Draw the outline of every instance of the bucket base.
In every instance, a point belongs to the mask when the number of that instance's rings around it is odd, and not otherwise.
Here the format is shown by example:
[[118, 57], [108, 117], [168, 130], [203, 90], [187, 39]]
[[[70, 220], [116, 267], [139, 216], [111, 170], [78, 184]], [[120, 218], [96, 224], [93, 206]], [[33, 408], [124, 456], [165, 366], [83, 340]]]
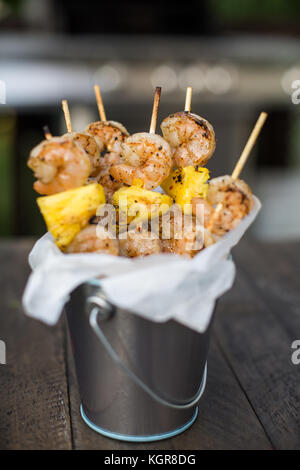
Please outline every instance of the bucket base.
[[102, 428], [98, 426], [91, 422], [84, 412], [82, 404], [80, 406], [80, 410], [82, 418], [87, 425], [92, 429], [102, 435], [109, 438], [122, 441], [133, 442], [141, 442], [141, 443], [158, 441], [166, 439], [171, 438], [183, 432], [189, 428], [195, 421], [197, 417], [198, 413], [198, 406], [196, 409], [194, 416], [184, 425], [172, 431], [165, 433], [146, 436], [137, 436], [115, 433]]

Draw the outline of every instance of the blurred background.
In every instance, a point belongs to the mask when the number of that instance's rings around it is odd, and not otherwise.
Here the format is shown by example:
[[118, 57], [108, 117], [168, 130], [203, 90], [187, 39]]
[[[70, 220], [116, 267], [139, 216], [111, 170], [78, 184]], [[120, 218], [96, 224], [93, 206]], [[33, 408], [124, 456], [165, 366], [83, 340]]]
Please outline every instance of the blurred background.
[[128, 0], [124, 2], [45, 0], [0, 0], [0, 237], [38, 235], [46, 231], [35, 202], [36, 196], [32, 188], [33, 176], [26, 163], [30, 150], [43, 139], [42, 126], [48, 125], [52, 133], [58, 135], [66, 132], [60, 101], [67, 97], [70, 105], [74, 130], [80, 130], [98, 117], [92, 86], [97, 83], [101, 86], [108, 118], [122, 122], [131, 133], [149, 129], [154, 86], [163, 86], [159, 122], [169, 114], [183, 109], [186, 86], [193, 86], [193, 111], [208, 119], [214, 126], [217, 139], [217, 151], [208, 166], [213, 176], [230, 173], [261, 110], [268, 111], [269, 118], [243, 175], [263, 202], [263, 209], [251, 235], [264, 241], [300, 239], [300, 223], [298, 204], [300, 197], [300, 105], [292, 104], [293, 80], [300, 80], [300, 0], [190, 0], [186, 5], [152, 0], [148, 3]]

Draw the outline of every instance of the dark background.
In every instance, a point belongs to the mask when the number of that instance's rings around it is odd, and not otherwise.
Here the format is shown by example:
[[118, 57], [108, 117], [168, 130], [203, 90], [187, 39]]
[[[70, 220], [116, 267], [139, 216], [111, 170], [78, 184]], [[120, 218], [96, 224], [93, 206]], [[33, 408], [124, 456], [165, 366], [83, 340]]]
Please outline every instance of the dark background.
[[149, 128], [154, 87], [163, 87], [159, 118], [159, 122], [167, 115], [183, 108], [186, 86], [193, 85], [193, 111], [207, 118], [214, 125], [217, 138], [217, 151], [208, 166], [213, 176], [231, 172], [260, 110], [268, 111], [269, 118], [243, 175], [263, 202], [264, 207], [252, 232], [253, 236], [265, 240], [300, 239], [299, 200], [300, 133], [299, 106], [291, 103], [292, 81], [300, 78], [300, 3], [295, 0], [224, 0], [190, 1], [186, 3], [129, 1], [125, 2], [37, 0], [0, 0], [0, 79], [6, 88], [6, 104], [0, 104], [0, 236], [42, 235], [45, 228], [35, 203], [36, 195], [32, 189], [33, 177], [26, 164], [30, 149], [43, 139], [42, 127], [47, 124], [55, 135], [65, 131], [60, 101], [67, 97], [71, 108], [73, 127], [78, 131], [98, 117], [92, 87], [98, 82], [102, 89], [108, 118], [121, 121], [131, 133]]

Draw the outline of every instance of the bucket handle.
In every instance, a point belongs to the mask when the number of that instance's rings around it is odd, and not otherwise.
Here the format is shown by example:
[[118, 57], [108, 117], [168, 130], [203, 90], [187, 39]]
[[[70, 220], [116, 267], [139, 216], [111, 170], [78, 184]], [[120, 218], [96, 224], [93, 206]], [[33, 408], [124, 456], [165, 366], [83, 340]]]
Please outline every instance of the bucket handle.
[[188, 409], [196, 405], [203, 394], [206, 386], [207, 370], [207, 362], [205, 365], [204, 371], [200, 387], [194, 399], [186, 404], [178, 404], [167, 401], [158, 395], [152, 390], [132, 371], [122, 362], [104, 334], [98, 323], [98, 315], [102, 309], [103, 319], [108, 319], [111, 315], [113, 311], [113, 307], [102, 297], [91, 296], [87, 300], [87, 302], [96, 305], [92, 309], [90, 314], [89, 321], [91, 326], [94, 331], [109, 355], [120, 368], [141, 388], [153, 399], [160, 404], [171, 408], [181, 410]]

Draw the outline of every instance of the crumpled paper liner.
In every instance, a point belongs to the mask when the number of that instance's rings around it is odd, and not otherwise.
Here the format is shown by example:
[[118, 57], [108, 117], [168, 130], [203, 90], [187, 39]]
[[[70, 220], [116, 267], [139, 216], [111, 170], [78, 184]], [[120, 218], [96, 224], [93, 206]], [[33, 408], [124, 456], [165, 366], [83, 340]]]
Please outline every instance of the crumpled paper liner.
[[23, 295], [23, 304], [26, 314], [52, 326], [57, 322], [71, 292], [82, 283], [100, 276], [104, 277], [99, 281], [110, 303], [153, 321], [162, 322], [173, 319], [199, 332], [205, 331], [211, 318], [216, 300], [232, 286], [235, 275], [235, 264], [228, 257], [233, 246], [237, 244], [256, 217], [261, 207], [260, 201], [254, 196], [254, 207], [250, 214], [242, 220], [240, 224], [215, 244], [198, 253], [192, 260], [177, 255], [159, 254], [143, 258], [130, 259], [102, 254], [64, 254], [58, 249], [49, 232], [37, 241], [29, 256], [29, 261], [32, 271]]

